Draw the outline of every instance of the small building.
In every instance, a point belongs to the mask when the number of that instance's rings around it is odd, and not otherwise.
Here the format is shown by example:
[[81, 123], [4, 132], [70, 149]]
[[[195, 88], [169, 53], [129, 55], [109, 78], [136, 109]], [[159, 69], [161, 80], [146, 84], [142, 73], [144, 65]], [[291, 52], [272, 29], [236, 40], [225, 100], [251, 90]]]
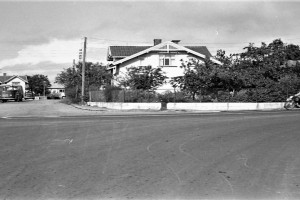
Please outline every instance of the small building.
[[[217, 65], [221, 65], [221, 62], [213, 58], [206, 46], [183, 46], [179, 44], [181, 40], [175, 40], [163, 42], [161, 39], [154, 39], [154, 43], [153, 46], [110, 46], [108, 49], [107, 60], [112, 62], [111, 63], [108, 68], [114, 75], [115, 77], [122, 76], [127, 72], [127, 68], [131, 67], [150, 66], [154, 68], [161, 67], [168, 78], [167, 82], [173, 77], [182, 76], [184, 71], [182, 67], [182, 62], [191, 60], [192, 59], [196, 59], [203, 63], [205, 59], [209, 59], [213, 63]], [[158, 89], [167, 90], [172, 90], [171, 84], [168, 82]], [[117, 78], [115, 78], [114, 84], [117, 84]]]
[[0, 76], [0, 85], [5, 84], [17, 86], [15, 85], [21, 85], [23, 89], [24, 94], [25, 94], [25, 90], [28, 86], [28, 81], [27, 76], [19, 76], [17, 75], [9, 76], [5, 73], [3, 73], [3, 76]]
[[60, 85], [52, 85], [51, 87], [47, 88], [50, 92], [50, 95], [57, 95], [58, 98], [64, 98], [65, 96], [65, 87], [64, 87]]

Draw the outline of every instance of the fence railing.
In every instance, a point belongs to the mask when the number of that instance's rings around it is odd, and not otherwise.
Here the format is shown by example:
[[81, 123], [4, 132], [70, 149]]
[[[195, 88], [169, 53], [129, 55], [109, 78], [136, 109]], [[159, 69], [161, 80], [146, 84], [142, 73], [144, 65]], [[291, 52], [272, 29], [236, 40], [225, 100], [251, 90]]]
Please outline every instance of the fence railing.
[[89, 94], [89, 101], [92, 102], [158, 102], [160, 101], [161, 93], [164, 93], [168, 90], [159, 90], [155, 92], [151, 91], [139, 90], [112, 90], [108, 91], [102, 90], [98, 90], [100, 91], [90, 91]]

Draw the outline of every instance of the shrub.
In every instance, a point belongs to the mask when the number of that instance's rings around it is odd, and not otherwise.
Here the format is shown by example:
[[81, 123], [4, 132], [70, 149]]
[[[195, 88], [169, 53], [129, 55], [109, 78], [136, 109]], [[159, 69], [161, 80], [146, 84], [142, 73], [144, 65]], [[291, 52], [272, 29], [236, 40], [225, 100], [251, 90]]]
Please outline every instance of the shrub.
[[108, 85], [107, 85], [104, 90], [104, 94], [106, 102], [117, 102], [118, 100], [119, 90], [120, 92], [121, 88], [116, 86]]
[[81, 101], [80, 96], [77, 92], [79, 92], [79, 90], [76, 91], [76, 87], [68, 87], [70, 88], [66, 88], [65, 91], [66, 97], [73, 103], [79, 103]]
[[47, 99], [60, 99], [60, 95], [57, 93], [52, 93], [47, 95]]

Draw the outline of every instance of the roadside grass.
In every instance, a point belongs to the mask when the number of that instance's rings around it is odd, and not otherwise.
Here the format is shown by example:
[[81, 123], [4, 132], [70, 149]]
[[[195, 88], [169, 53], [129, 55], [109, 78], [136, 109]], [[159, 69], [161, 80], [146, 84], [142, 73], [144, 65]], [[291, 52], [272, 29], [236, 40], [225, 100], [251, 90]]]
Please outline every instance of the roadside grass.
[[61, 99], [60, 102], [61, 103], [63, 103], [69, 105], [73, 104], [73, 103], [70, 99], [66, 97], [66, 98]]

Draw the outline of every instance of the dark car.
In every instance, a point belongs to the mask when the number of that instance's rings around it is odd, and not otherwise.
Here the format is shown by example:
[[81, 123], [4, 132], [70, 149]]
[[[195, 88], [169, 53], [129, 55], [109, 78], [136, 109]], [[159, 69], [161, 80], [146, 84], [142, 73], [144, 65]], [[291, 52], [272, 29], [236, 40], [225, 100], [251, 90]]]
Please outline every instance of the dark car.
[[19, 85], [13, 86], [15, 85], [11, 85], [3, 84], [4, 85], [0, 85], [0, 100], [2, 100], [2, 102], [5, 102], [9, 100], [22, 101], [24, 95], [23, 94], [23, 87]]
[[24, 99], [33, 99], [31, 100], [35, 99], [35, 95], [34, 92], [29, 91], [25, 91], [25, 94]]

